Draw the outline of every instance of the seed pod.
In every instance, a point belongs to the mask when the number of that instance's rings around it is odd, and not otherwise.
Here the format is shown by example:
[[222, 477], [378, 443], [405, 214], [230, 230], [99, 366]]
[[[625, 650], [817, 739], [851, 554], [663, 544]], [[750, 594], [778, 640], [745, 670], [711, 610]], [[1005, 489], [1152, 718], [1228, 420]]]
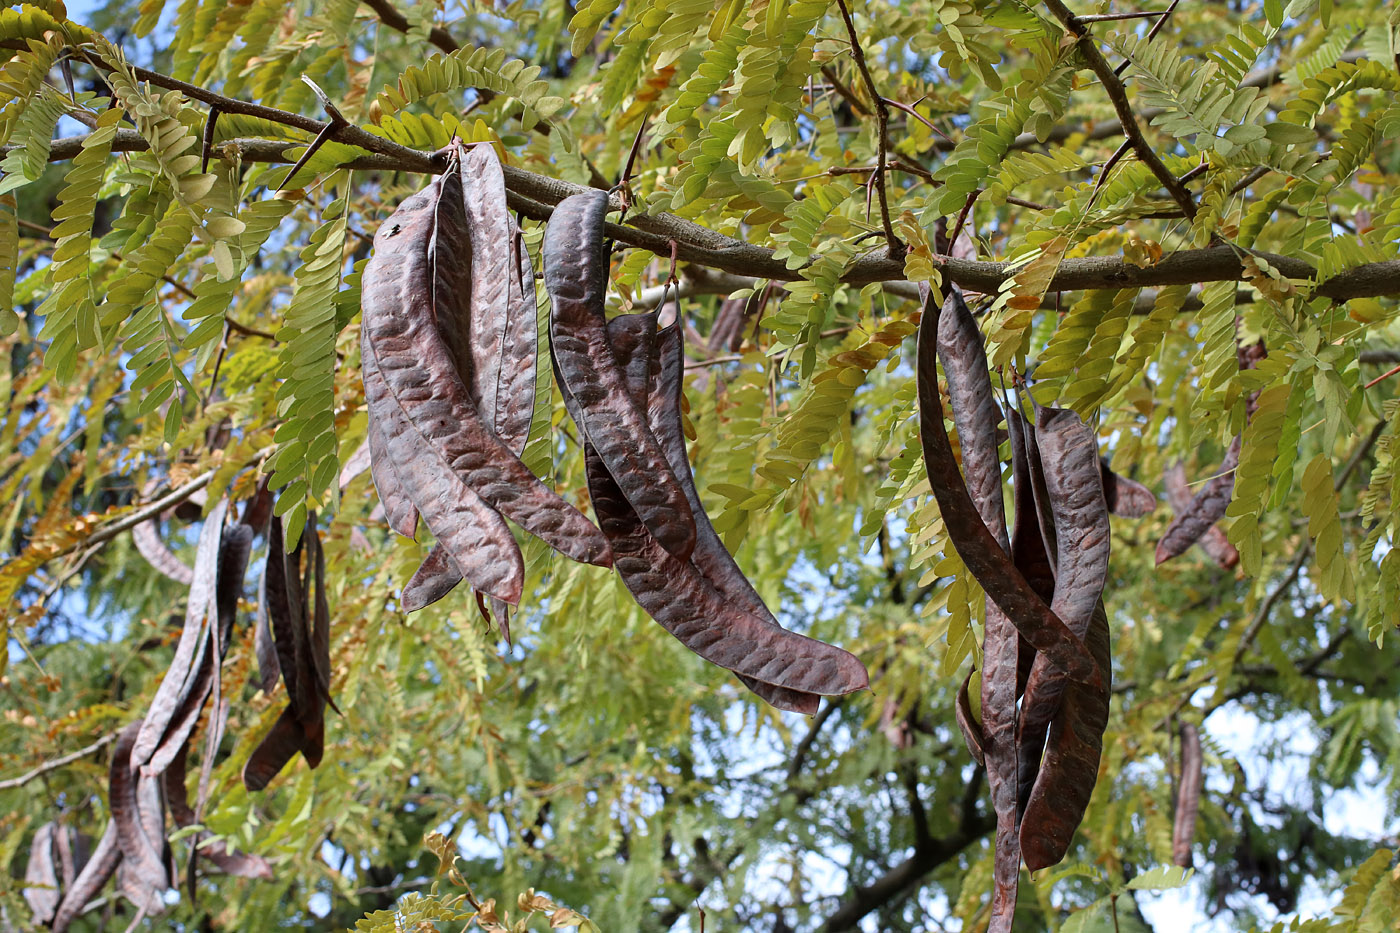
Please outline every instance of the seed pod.
[[1206, 482], [1185, 508], [1175, 516], [1157, 546], [1155, 560], [1158, 565], [1184, 552], [1225, 514], [1233, 494], [1235, 469], [1239, 459], [1241, 440], [1238, 434], [1233, 440], [1216, 475]]
[[[499, 513], [491, 507], [444, 462], [423, 449], [424, 438], [390, 394], [377, 366], [366, 359], [363, 372], [367, 400], [384, 438], [391, 463], [411, 464], [398, 472], [406, 494], [421, 505], [423, 518], [457, 571], [458, 580], [465, 571], [475, 588], [512, 603], [518, 603], [523, 586], [524, 564], [518, 545]], [[434, 590], [450, 591], [455, 582], [448, 573], [448, 579], [435, 581], [429, 588], [422, 579], [404, 598], [406, 612], [432, 602], [424, 598]]]
[[[1068, 409], [1042, 408], [1038, 410], [1036, 435], [1044, 464], [1046, 484], [1053, 513], [1058, 551], [1055, 591], [1051, 607], [1076, 636], [1086, 637], [1096, 608], [1100, 603], [1107, 577], [1110, 540], [1109, 518], [1102, 487], [1095, 431]], [[1020, 800], [1025, 801], [1030, 797], [1033, 782], [1039, 782], [1034, 769], [1046, 738], [1046, 729], [1058, 712], [1067, 680], [1044, 657], [1037, 657], [1027, 681], [1022, 706], [1018, 736], [1022, 747]], [[1098, 768], [1087, 777], [1092, 783]]]
[[131, 723], [118, 734], [109, 766], [109, 804], [117, 832], [117, 840], [126, 866], [151, 885], [159, 884], [162, 891], [169, 886], [162, 850], [164, 840], [163, 832], [158, 843], [148, 835], [148, 827], [143, 825], [143, 815], [138, 790], [138, 772], [132, 765], [131, 755], [141, 724]]
[[[205, 841], [202, 831], [190, 839], [192, 861], [198, 858], [208, 859], [219, 871], [235, 876], [271, 881], [274, 877], [271, 864], [261, 856], [230, 851], [222, 841]], [[162, 776], [165, 798], [173, 819], [178, 827], [184, 828], [194, 825], [198, 820], [189, 805], [186, 785], [187, 745], [180, 752]]]
[[1147, 486], [1113, 472], [1106, 458], [1100, 458], [1101, 477], [1108, 509], [1113, 514], [1121, 517], [1136, 518], [1143, 517], [1155, 511], [1157, 504], [1157, 497]]
[[1192, 843], [1194, 838], [1203, 778], [1201, 744], [1197, 728], [1191, 723], [1183, 722], [1180, 728], [1181, 750], [1181, 776], [1177, 794], [1173, 833], [1173, 864], [1183, 868], [1192, 868]]
[[964, 680], [958, 691], [955, 707], [955, 718], [973, 760], [980, 765], [984, 765], [985, 758], [984, 742], [980, 725], [974, 716], [970, 704], [969, 687], [972, 674], [971, 671]]
[[[452, 170], [406, 201], [376, 232], [374, 252], [362, 276], [362, 361], [372, 416], [385, 413], [391, 399], [408, 423], [400, 433], [412, 451], [404, 457], [388, 451], [405, 489], [418, 508], [443, 504], [440, 499], [414, 496], [410, 472], [432, 471], [441, 487], [443, 473], [451, 473], [489, 505], [572, 558], [606, 566], [609, 560], [605, 538], [577, 510], [546, 488], [494, 434], [480, 416], [436, 321], [464, 315], [444, 303], [469, 300], [469, 296], [444, 285], [445, 277], [469, 264], [469, 243], [459, 174]], [[468, 553], [449, 549], [461, 566]], [[383, 382], [377, 394], [370, 382], [377, 377]], [[435, 534], [443, 534], [445, 523], [440, 516]], [[391, 447], [390, 425], [382, 425]]]
[[606, 336], [604, 309], [607, 264], [602, 233], [609, 200], [605, 192], [595, 190], [568, 197], [557, 206], [545, 232], [542, 251], [546, 287], [551, 297], [550, 336], [553, 359], [563, 388], [573, 398], [578, 426], [649, 533], [677, 560], [686, 561], [695, 547], [695, 523], [683, 491], [640, 410], [627, 392], [625, 380]]
[[985, 525], [1005, 551], [1009, 551], [1005, 520], [997, 431], [1002, 415], [996, 403], [986, 364], [985, 346], [979, 329], [959, 289], [951, 286], [940, 313], [937, 332], [937, 351], [948, 383], [950, 406], [960, 442], [963, 471], [968, 492]]
[[[699, 498], [686, 450], [681, 402], [684, 376], [683, 334], [677, 321], [657, 333], [655, 312], [617, 316], [608, 322], [607, 335], [626, 377], [629, 393], [647, 418], [660, 447], [684, 491], [696, 523], [696, 544], [689, 561], [721, 595], [758, 619], [778, 628], [779, 624], [735, 562], [711, 524]], [[821, 699], [816, 694], [802, 693], [738, 675], [747, 688], [775, 707], [810, 715], [816, 712]]]
[[67, 888], [52, 922], [53, 933], [64, 933], [76, 918], [83, 913], [88, 903], [94, 899], [115, 872], [122, 859], [122, 855], [117, 838], [116, 820], [109, 820], [103, 835], [71, 886]]
[[[995, 882], [989, 930], [993, 933], [1009, 932], [1014, 917], [1020, 862], [1017, 832], [1017, 798], [1016, 698], [1020, 636], [1015, 626], [993, 599], [986, 599], [981, 686], [981, 741], [992, 802], [996, 817], [994, 877]], [[983, 523], [1004, 552], [1011, 551], [1005, 521], [997, 427], [1001, 419], [988, 374], [984, 343], [977, 325], [958, 288], [951, 288], [942, 306], [937, 331], [937, 350], [946, 374], [954, 423], [958, 430], [966, 489]]]
[[31, 843], [30, 852], [25, 871], [25, 886], [22, 893], [25, 900], [31, 908], [36, 926], [47, 924], [54, 916], [58, 908], [62, 895], [55, 849], [56, 823], [48, 822], [37, 829]]
[[170, 550], [160, 538], [157, 521], [153, 518], [132, 528], [132, 539], [138, 552], [152, 567], [166, 577], [186, 586], [192, 582], [193, 570]]
[[508, 211], [503, 169], [492, 144], [480, 144], [467, 148], [458, 143], [458, 166], [470, 234], [472, 287], [470, 307], [471, 389], [484, 422], [516, 457], [523, 453], [533, 415], [537, 357], [537, 328], [534, 271], [517, 226]]
[[214, 506], [205, 520], [198, 544], [192, 582], [188, 597], [184, 626], [170, 666], [157, 689], [145, 718], [136, 728], [128, 755], [133, 770], [149, 762], [179, 708], [195, 687], [209, 639], [210, 626], [217, 615], [215, 597], [218, 559], [228, 501], [224, 499]]
[[[1195, 543], [1222, 569], [1232, 569], [1239, 561], [1239, 553], [1230, 542], [1224, 532], [1213, 524], [1203, 531]], [[1164, 485], [1170, 507], [1179, 514], [1189, 508], [1192, 500], [1182, 463], [1178, 461], [1168, 468], [1164, 474]]]
[[1111, 685], [1110, 634], [1106, 615], [1101, 602], [1093, 613], [1086, 641], [1101, 672], [1101, 682], [1095, 686], [1072, 682], [1065, 687], [1061, 708], [1050, 727], [1044, 758], [1022, 817], [1020, 839], [1023, 858], [1028, 869], [1035, 870], [1059, 863], [1064, 858], [1075, 831], [1082, 820], [1097, 779], [1103, 736], [1108, 720]]
[[1033, 646], [1076, 680], [1098, 682], [1102, 676], [1083, 645], [1033, 590], [984, 524], [967, 492], [944, 426], [942, 405], [937, 388], [936, 347], [939, 314], [927, 294], [919, 330], [917, 380], [921, 430], [929, 481], [951, 539], [961, 558], [986, 591]]
[[371, 453], [371, 472], [376, 491], [383, 505], [390, 528], [404, 537], [415, 538], [419, 515], [417, 509], [404, 489], [396, 467], [390, 458], [382, 427], [375, 418], [371, 418], [368, 427], [368, 442]]

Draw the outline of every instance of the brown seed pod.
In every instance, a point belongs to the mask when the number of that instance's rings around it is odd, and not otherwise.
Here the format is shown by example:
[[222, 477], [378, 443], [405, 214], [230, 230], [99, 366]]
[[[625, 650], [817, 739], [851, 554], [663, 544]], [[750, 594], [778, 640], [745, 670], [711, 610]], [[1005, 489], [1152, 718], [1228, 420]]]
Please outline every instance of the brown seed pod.
[[390, 528], [402, 536], [412, 538], [416, 537], [419, 513], [404, 488], [395, 465], [389, 455], [383, 429], [376, 418], [371, 418], [368, 427], [368, 442], [371, 453], [371, 467], [372, 479], [381, 502]]
[[128, 756], [134, 770], [150, 761], [180, 707], [191, 694], [199, 680], [198, 676], [209, 641], [210, 627], [217, 615], [215, 599], [219, 554], [228, 502], [225, 498], [217, 503], [207, 516], [200, 536], [187, 604], [184, 626], [169, 668], [156, 691], [146, 716], [133, 735]]
[[1100, 458], [1101, 479], [1108, 508], [1111, 513], [1120, 517], [1139, 518], [1151, 514], [1157, 507], [1157, 497], [1148, 487], [1129, 478], [1119, 475], [1111, 469], [1106, 458]]
[[[152, 838], [149, 808], [143, 813], [139, 786], [139, 772], [132, 764], [131, 753], [142, 725], [138, 722], [130, 724], [119, 733], [109, 765], [109, 804], [117, 832], [117, 841], [127, 868], [143, 881], [142, 887], [132, 889], [134, 901], [147, 906], [161, 904], [159, 893], [170, 886], [163, 851], [165, 838], [163, 831], [156, 834], [159, 838]], [[155, 890], [154, 897], [147, 892], [147, 886]]]
[[1111, 685], [1110, 635], [1106, 614], [1100, 602], [1093, 613], [1086, 641], [1102, 675], [1099, 685], [1072, 682], [1066, 685], [1060, 709], [1050, 727], [1044, 758], [1022, 817], [1020, 838], [1023, 860], [1031, 871], [1059, 863], [1063, 858], [1082, 819], [1097, 779], [1103, 736], [1108, 720]]
[[969, 687], [972, 673], [970, 672], [961, 685], [957, 695], [955, 707], [955, 719], [964, 738], [965, 743], [974, 761], [981, 765], [985, 765], [985, 755], [984, 742], [980, 725], [973, 714], [970, 704]]
[[389, 393], [378, 366], [366, 360], [363, 369], [366, 398], [387, 447], [390, 464], [410, 464], [396, 472], [406, 496], [421, 504], [424, 521], [439, 541], [434, 549], [447, 552], [429, 566], [429, 574], [445, 555], [456, 575], [445, 569], [431, 587], [415, 576], [416, 586], [401, 597], [406, 612], [432, 602], [425, 598], [436, 590], [439, 597], [452, 589], [465, 572], [474, 588], [514, 604], [520, 599], [524, 576], [523, 558], [516, 541], [501, 516], [440, 459], [422, 450], [423, 437]]
[[1181, 752], [1181, 775], [1177, 793], [1173, 832], [1173, 864], [1183, 868], [1192, 868], [1192, 849], [1203, 782], [1202, 756], [1199, 732], [1194, 724], [1183, 722], [1180, 728]]
[[625, 379], [607, 338], [604, 305], [607, 264], [603, 238], [604, 220], [609, 204], [607, 193], [595, 190], [568, 197], [556, 207], [545, 233], [542, 249], [545, 281], [552, 302], [550, 320], [551, 351], [562, 389], [571, 397], [578, 426], [647, 530], [666, 551], [682, 562], [695, 549], [696, 527], [685, 494], [639, 409], [627, 391]]
[[926, 293], [919, 331], [917, 378], [921, 432], [930, 484], [952, 542], [966, 565], [1033, 647], [1077, 680], [1099, 682], [1102, 676], [1084, 646], [1037, 595], [983, 523], [966, 489], [943, 423], [943, 410], [937, 387], [936, 348], [939, 313]]
[[[271, 864], [262, 856], [233, 852], [221, 841], [204, 842], [204, 832], [188, 838], [191, 846], [191, 859], [207, 858], [219, 871], [240, 877], [270, 880], [274, 877]], [[195, 825], [198, 821], [195, 812], [189, 805], [186, 784], [188, 746], [184, 746], [162, 776], [165, 799], [176, 826], [183, 828]]]
[[1157, 546], [1155, 560], [1158, 565], [1184, 552], [1205, 534], [1225, 514], [1233, 494], [1234, 472], [1238, 462], [1242, 441], [1237, 435], [1233, 440], [1218, 471], [1173, 519]]
[[[1222, 569], [1232, 569], [1239, 561], [1239, 554], [1221, 529], [1213, 524], [1204, 530], [1195, 542]], [[1164, 472], [1164, 484], [1169, 504], [1173, 510], [1179, 514], [1188, 509], [1192, 501], [1183, 465], [1179, 460]]]
[[62, 900], [53, 918], [51, 929], [56, 933], [64, 933], [76, 918], [82, 914], [89, 902], [93, 900], [116, 871], [122, 860], [122, 853], [118, 843], [116, 821], [110, 819], [103, 835], [72, 884], [64, 890]]
[[[1106, 582], [1111, 537], [1107, 507], [1103, 492], [1095, 431], [1069, 409], [1041, 408], [1037, 414], [1036, 438], [1040, 450], [1054, 523], [1058, 552], [1053, 610], [1077, 636], [1086, 637]], [[1058, 712], [1067, 681], [1044, 657], [1037, 657], [1027, 681], [1022, 704], [1018, 735], [1022, 748], [1020, 799], [1028, 800], [1034, 782], [1040, 781], [1034, 770], [1046, 739], [1046, 730]]]
[[[686, 450], [681, 402], [684, 375], [683, 334], [677, 321], [657, 333], [655, 312], [616, 316], [607, 325], [607, 335], [626, 376], [629, 393], [644, 412], [662, 450], [684, 491], [696, 523], [696, 545], [689, 561], [721, 595], [755, 617], [776, 627], [780, 624], [750, 584], [711, 525], [698, 494]], [[820, 702], [819, 695], [798, 692], [738, 675], [747, 688], [775, 707], [810, 715], [816, 712]]]
[[[475, 402], [459, 374], [459, 363], [438, 328], [439, 319], [465, 317], [445, 303], [469, 301], [469, 293], [443, 285], [452, 272], [469, 266], [469, 243], [459, 173], [450, 171], [421, 192], [405, 200], [376, 233], [374, 251], [362, 277], [362, 361], [372, 416], [388, 414], [390, 400], [402, 411], [410, 453], [403, 457], [388, 451], [406, 491], [418, 509], [442, 504], [440, 499], [414, 496], [410, 473], [434, 472], [438, 485], [449, 472], [492, 507], [573, 559], [607, 566], [609, 559], [605, 538], [578, 511], [545, 487], [495, 435], [478, 413]], [[425, 514], [425, 519], [440, 538], [447, 534], [447, 520]], [[449, 549], [461, 567], [470, 554]], [[376, 371], [383, 384], [377, 394], [371, 384]], [[381, 424], [391, 448], [390, 425]]]

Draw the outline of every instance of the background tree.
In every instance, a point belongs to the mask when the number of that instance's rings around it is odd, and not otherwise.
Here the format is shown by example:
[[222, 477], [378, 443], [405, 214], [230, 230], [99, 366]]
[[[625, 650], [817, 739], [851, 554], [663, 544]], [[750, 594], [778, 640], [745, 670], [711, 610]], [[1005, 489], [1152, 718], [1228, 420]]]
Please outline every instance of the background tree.
[[[1400, 911], [1392, 847], [1400, 755], [1394, 628], [1400, 608], [1395, 369], [1400, 360], [1400, 15], [1384, 3], [1047, 4], [958, 0], [469, 4], [143, 1], [73, 13], [54, 1], [1, 11], [0, 161], [0, 511], [7, 646], [0, 786], [1, 925], [30, 923], [19, 880], [46, 821], [96, 837], [108, 816], [107, 763], [117, 731], [144, 713], [171, 658], [187, 588], [142, 560], [131, 528], [153, 517], [175, 558], [192, 561], [201, 513], [226, 494], [246, 503], [269, 476], [282, 514], [320, 510], [332, 611], [332, 713], [322, 766], [293, 765], [262, 794], [243, 791], [238, 771], [286, 702], [253, 686], [252, 584], [219, 681], [231, 708], [200, 824], [232, 848], [270, 860], [272, 880], [243, 880], [204, 870], [168, 913], [183, 928], [343, 927], [398, 902], [400, 917], [500, 918], [486, 900], [450, 902], [465, 881], [512, 913], [567, 904], [609, 931], [715, 928], [975, 930], [987, 922], [992, 814], [951, 715], [958, 685], [976, 659], [982, 597], [949, 546], [922, 473], [911, 363], [916, 281], [959, 284], [974, 302], [996, 372], [1033, 372], [1036, 395], [1094, 416], [1113, 467], [1165, 493], [1164, 474], [1180, 461], [1189, 482], [1207, 481], [1243, 435], [1223, 539], [1156, 567], [1153, 552], [1172, 510], [1116, 523], [1109, 591], [1116, 687], [1100, 780], [1068, 863], [1023, 882], [1017, 929], [1146, 929], [1131, 890], [1167, 885], [1183, 725], [1200, 727], [1205, 780], [1192, 847], [1198, 905], [1240, 930], [1347, 895], [1314, 929], [1372, 929]], [[452, 136], [498, 144], [532, 252], [555, 203], [584, 186], [625, 186], [610, 278], [618, 309], [656, 305], [675, 255], [689, 349], [690, 455], [715, 524], [785, 625], [854, 650], [872, 670], [872, 692], [829, 703], [812, 719], [774, 712], [662, 634], [606, 570], [565, 562], [527, 541], [527, 592], [507, 648], [462, 592], [406, 618], [394, 597], [429, 547], [389, 534], [367, 474], [338, 476], [365, 439], [357, 280], [377, 224], [435, 171]], [[582, 459], [545, 366], [527, 462], [572, 500], [583, 502]], [[1380, 789], [1387, 804], [1364, 831], [1341, 831], [1330, 814], [1352, 788]], [[436, 830], [455, 843], [460, 875], [439, 877], [421, 839]], [[110, 891], [74, 928], [129, 922], [136, 910]], [[1228, 744], [1224, 724], [1245, 721], [1278, 743]], [[1261, 340], [1268, 359], [1241, 370], [1235, 346]], [[973, 253], [952, 258], [944, 235], [962, 231]]]

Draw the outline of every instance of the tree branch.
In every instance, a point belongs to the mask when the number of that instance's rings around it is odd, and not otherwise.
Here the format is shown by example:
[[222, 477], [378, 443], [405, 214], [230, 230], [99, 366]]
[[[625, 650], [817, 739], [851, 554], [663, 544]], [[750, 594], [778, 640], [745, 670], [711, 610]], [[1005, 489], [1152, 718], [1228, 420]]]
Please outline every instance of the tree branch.
[[850, 12], [844, 0], [838, 0], [838, 6], [848, 32], [853, 58], [872, 99], [877, 123], [877, 163], [869, 184], [875, 187], [879, 202], [883, 231], [892, 258], [901, 257], [904, 245], [894, 231], [889, 214], [886, 187], [886, 164], [889, 147], [888, 133], [889, 113], [888, 108], [876, 85], [865, 58], [864, 52]]
[[1191, 194], [1175, 175], [1169, 170], [1143, 135], [1133, 111], [1122, 82], [1102, 54], [1088, 28], [1059, 0], [1045, 0], [1051, 11], [1078, 40], [1079, 47], [1089, 66], [1099, 78], [1116, 111], [1124, 133], [1137, 156], [1153, 173], [1180, 207], [1188, 219], [1195, 218], [1196, 206]]
[[45, 774], [92, 755], [116, 739], [116, 734], [112, 733], [104, 736], [86, 747], [46, 762], [21, 775], [10, 779], [0, 780], [0, 791], [19, 787]]

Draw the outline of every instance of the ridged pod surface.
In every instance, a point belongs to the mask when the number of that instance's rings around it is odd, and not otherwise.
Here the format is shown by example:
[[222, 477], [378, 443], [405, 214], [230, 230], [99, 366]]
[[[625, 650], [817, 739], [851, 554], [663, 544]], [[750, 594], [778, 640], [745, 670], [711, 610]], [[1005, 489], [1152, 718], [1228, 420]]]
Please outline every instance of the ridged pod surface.
[[551, 297], [550, 335], [553, 360], [563, 387], [574, 400], [574, 417], [621, 493], [655, 540], [672, 556], [684, 562], [695, 548], [696, 528], [686, 497], [637, 404], [632, 400], [607, 336], [604, 309], [607, 264], [602, 231], [609, 201], [606, 192], [594, 190], [568, 197], [557, 206], [545, 230], [542, 252], [546, 287]]
[[[696, 545], [689, 561], [719, 593], [756, 618], [777, 627], [779, 624], [742, 572], [711, 525], [698, 494], [686, 450], [681, 399], [683, 388], [683, 335], [676, 321], [657, 333], [657, 314], [651, 312], [617, 316], [608, 322], [607, 333], [627, 377], [629, 392], [645, 413], [662, 450], [686, 494], [696, 525]], [[759, 697], [778, 708], [810, 715], [816, 712], [821, 699], [818, 695], [790, 690], [738, 674], [739, 679]]]

